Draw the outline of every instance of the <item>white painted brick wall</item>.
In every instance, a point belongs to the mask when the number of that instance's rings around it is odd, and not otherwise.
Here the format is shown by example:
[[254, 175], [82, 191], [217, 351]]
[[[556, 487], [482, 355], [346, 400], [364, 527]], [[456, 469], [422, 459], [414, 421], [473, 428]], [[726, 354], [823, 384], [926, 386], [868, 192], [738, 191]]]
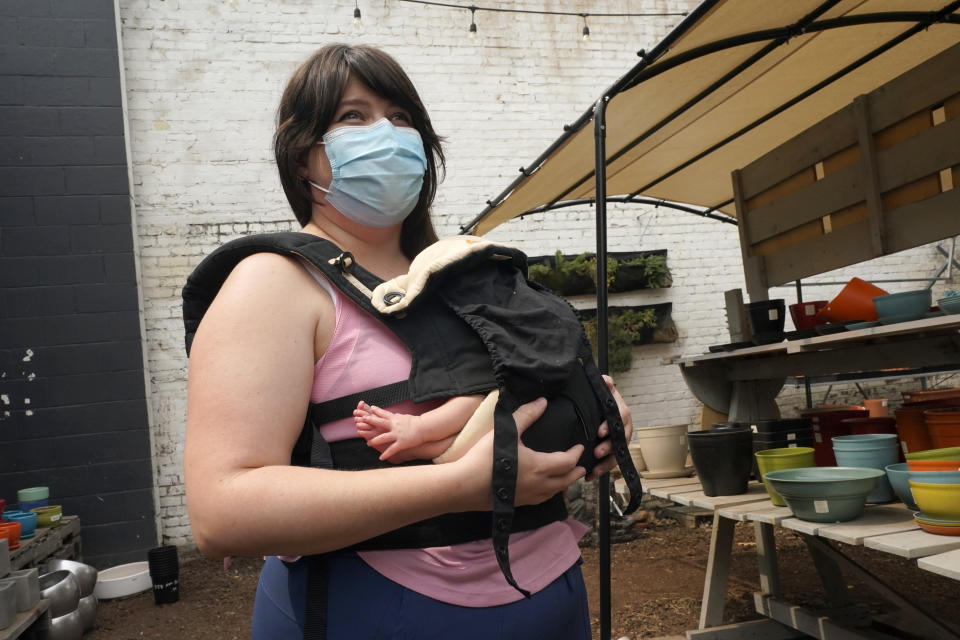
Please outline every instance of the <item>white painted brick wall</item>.
[[[589, 18], [592, 41], [582, 43], [580, 18], [477, 12], [478, 41], [468, 41], [469, 11], [384, 0], [362, 0], [363, 24], [358, 31], [352, 26], [353, 0], [310, 4], [285, 0], [120, 0], [136, 211], [142, 272], [156, 474], [165, 542], [182, 544], [191, 540], [185, 505], [182, 468], [186, 375], [179, 293], [188, 274], [201, 258], [226, 240], [246, 234], [295, 228], [272, 162], [271, 140], [274, 113], [282, 88], [296, 66], [320, 45], [335, 41], [372, 43], [391, 52], [409, 72], [431, 113], [436, 128], [446, 139], [448, 170], [434, 210], [440, 235], [454, 234], [515, 178], [519, 167], [532, 161], [593, 103], [602, 91], [637, 62], [636, 51], [656, 44], [681, 18]], [[743, 285], [736, 227], [664, 208], [611, 206], [609, 216], [610, 250], [668, 249], [674, 280], [672, 289], [614, 296], [611, 302], [634, 304], [671, 301], [680, 336], [678, 342], [636, 348], [634, 369], [618, 378], [638, 425], [699, 421], [699, 405], [684, 386], [677, 367], [660, 365], [665, 357], [703, 352], [709, 345], [728, 342], [722, 291]], [[532, 255], [594, 250], [592, 208], [582, 208], [537, 215], [503, 225], [489, 237], [515, 243]], [[503, 6], [525, 9], [586, 10], [593, 12], [685, 11], [696, 5], [694, 0], [604, 0], [589, 3], [519, 0]], [[824, 278], [840, 280], [856, 274], [869, 278], [928, 275], [938, 262], [932, 248], [923, 248]], [[784, 392], [781, 404], [787, 408], [803, 400], [801, 390]], [[839, 287], [826, 287], [809, 292], [808, 298], [830, 298]], [[794, 302], [792, 288], [772, 291]], [[904, 290], [911, 285], [890, 285], [891, 290]]]

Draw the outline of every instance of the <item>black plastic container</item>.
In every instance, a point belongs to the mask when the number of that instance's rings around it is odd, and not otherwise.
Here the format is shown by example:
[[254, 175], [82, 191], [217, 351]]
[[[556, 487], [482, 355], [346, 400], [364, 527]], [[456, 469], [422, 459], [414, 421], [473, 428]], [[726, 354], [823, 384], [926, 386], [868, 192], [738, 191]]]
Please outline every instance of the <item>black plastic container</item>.
[[784, 337], [785, 315], [785, 302], [783, 298], [749, 303], [746, 306], [755, 344], [765, 344], [782, 341]]
[[783, 432], [798, 431], [805, 429], [809, 431], [813, 428], [809, 418], [782, 418], [778, 419], [761, 420], [751, 423], [752, 430], [757, 434], [771, 435]]
[[177, 546], [163, 546], [152, 549], [148, 552], [148, 560], [149, 570], [153, 587], [154, 600], [157, 605], [177, 602], [179, 598], [179, 567]]
[[742, 429], [725, 429], [705, 431], [695, 431], [687, 434], [692, 459], [706, 496], [738, 495], [746, 493], [753, 459], [753, 433], [747, 428]]

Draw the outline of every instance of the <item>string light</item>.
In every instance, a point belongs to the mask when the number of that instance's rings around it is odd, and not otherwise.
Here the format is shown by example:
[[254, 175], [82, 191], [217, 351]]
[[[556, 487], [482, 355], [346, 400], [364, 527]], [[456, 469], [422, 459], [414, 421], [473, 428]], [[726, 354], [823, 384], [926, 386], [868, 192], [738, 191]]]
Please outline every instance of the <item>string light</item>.
[[[471, 13], [471, 22], [469, 27], [468, 36], [471, 41], [475, 41], [477, 37], [477, 28], [475, 20], [476, 11], [484, 11], [502, 13], [520, 13], [540, 15], [550, 15], [577, 16], [583, 18], [584, 24], [581, 32], [583, 42], [590, 42], [590, 30], [587, 24], [587, 17], [660, 17], [687, 16], [689, 12], [655, 12], [633, 13], [588, 13], [568, 11], [541, 10], [529, 9], [517, 9], [497, 7], [486, 7], [474, 5], [463, 5], [431, 0], [398, 0], [396, 1], [457, 9], [468, 9]], [[361, 12], [356, 0], [355, 0], [354, 19], [354, 26], [358, 28], [361, 26]]]

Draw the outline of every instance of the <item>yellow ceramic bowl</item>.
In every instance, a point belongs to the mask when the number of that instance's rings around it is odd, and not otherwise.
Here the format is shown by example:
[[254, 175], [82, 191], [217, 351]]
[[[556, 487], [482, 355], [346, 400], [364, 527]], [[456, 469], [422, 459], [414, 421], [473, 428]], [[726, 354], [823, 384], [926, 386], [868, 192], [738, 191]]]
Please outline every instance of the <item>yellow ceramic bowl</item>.
[[909, 482], [914, 499], [922, 512], [929, 517], [937, 519], [956, 521], [960, 520], [960, 484], [938, 484], [917, 482], [910, 480]]
[[49, 505], [49, 506], [33, 508], [31, 511], [37, 514], [38, 518], [37, 522], [37, 526], [42, 527], [55, 527], [61, 525], [62, 509], [61, 505]]

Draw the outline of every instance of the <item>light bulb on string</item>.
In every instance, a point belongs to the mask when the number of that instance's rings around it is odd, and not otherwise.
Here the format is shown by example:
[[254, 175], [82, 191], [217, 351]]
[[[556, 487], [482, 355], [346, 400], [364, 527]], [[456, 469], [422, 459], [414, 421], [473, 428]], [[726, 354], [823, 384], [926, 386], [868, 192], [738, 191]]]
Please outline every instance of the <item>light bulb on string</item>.
[[353, 14], [353, 23], [355, 28], [360, 28], [362, 24], [361, 19], [361, 11], [355, 1], [355, 8]]
[[477, 27], [475, 23], [475, 12], [477, 8], [476, 6], [471, 6], [467, 8], [469, 8], [471, 12], [471, 23], [469, 27], [468, 35], [470, 42], [475, 42], [477, 37]]
[[590, 31], [586, 21], [588, 14], [580, 14], [584, 21], [584, 25], [582, 31], [582, 41], [586, 43], [590, 41]]

